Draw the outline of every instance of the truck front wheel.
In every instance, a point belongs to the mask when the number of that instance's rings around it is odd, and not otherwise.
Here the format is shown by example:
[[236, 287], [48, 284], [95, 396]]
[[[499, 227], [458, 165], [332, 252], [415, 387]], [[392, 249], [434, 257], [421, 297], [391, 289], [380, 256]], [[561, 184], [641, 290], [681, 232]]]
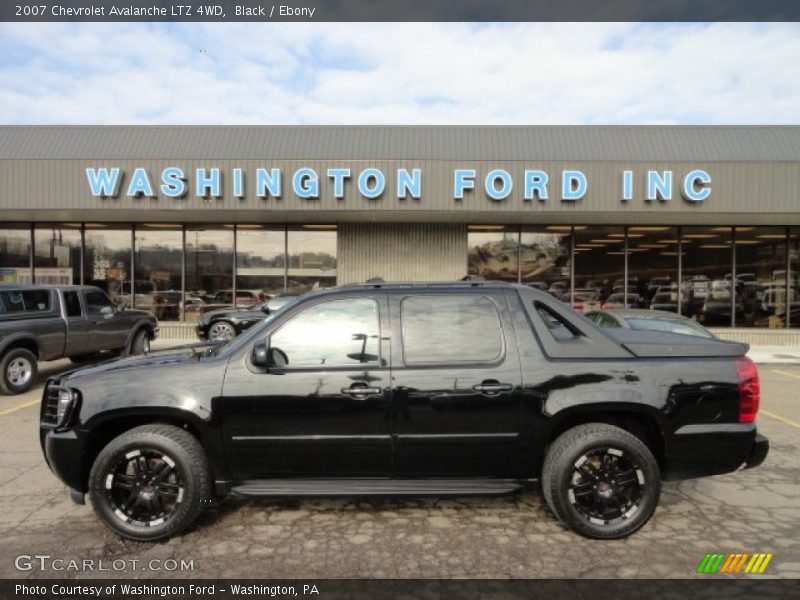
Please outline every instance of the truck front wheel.
[[590, 423], [571, 428], [560, 435], [549, 448], [544, 462], [542, 474], [542, 491], [549, 507], [563, 523], [581, 535], [598, 539], [615, 539], [624, 537], [636, 531], [648, 521], [654, 512], [660, 496], [660, 471], [653, 454], [639, 438], [618, 427], [602, 423]]
[[136, 427], [113, 439], [98, 455], [91, 470], [89, 484], [90, 497], [95, 511], [113, 531], [126, 538], [138, 541], [153, 541], [163, 539], [183, 531], [191, 525], [210, 501], [211, 479], [204, 449], [196, 438], [186, 431], [175, 426], [158, 424]]

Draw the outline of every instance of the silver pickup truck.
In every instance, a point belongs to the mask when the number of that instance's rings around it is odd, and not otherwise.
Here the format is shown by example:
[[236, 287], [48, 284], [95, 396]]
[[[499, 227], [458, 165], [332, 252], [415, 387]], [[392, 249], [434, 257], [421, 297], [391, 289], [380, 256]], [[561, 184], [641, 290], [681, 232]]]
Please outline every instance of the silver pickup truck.
[[147, 352], [151, 341], [156, 338], [158, 331], [157, 321], [153, 314], [142, 310], [133, 310], [115, 305], [103, 290], [91, 286], [48, 286], [0, 284], [0, 391], [5, 394], [20, 394], [31, 388], [36, 378], [38, 361], [47, 361], [67, 357], [77, 364], [103, 355], [140, 354]]

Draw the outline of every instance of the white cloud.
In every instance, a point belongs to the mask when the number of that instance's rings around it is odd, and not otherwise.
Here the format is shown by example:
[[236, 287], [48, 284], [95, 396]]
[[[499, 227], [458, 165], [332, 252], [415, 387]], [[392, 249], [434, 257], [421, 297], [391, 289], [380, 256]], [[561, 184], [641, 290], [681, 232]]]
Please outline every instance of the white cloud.
[[0, 104], [3, 123], [332, 123], [796, 123], [800, 101], [800, 78], [794, 76], [800, 57], [799, 24], [428, 24], [324, 24], [17, 24], [0, 26]]

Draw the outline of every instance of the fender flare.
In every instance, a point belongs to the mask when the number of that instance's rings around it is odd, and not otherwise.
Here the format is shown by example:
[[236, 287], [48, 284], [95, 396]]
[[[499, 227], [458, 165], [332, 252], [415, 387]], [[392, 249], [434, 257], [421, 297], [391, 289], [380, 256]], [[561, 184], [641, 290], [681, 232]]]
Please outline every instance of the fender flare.
[[19, 342], [25, 342], [30, 344], [35, 347], [35, 353], [37, 360], [40, 360], [41, 352], [40, 346], [35, 336], [33, 336], [27, 333], [15, 333], [4, 338], [0, 344], [0, 356], [2, 356], [8, 349], [19, 345]]

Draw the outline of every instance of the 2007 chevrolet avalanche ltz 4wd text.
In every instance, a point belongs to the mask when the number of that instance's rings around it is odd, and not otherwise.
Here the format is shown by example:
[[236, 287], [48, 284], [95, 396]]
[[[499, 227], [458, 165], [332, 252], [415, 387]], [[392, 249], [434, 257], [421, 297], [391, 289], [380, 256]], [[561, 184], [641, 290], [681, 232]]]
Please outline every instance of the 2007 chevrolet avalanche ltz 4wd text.
[[51, 378], [45, 387], [41, 412], [41, 442], [50, 467], [80, 503], [87, 492], [97, 513], [116, 533], [135, 540], [158, 540], [187, 529], [212, 498], [232, 494], [249, 498], [316, 496], [437, 496], [511, 493], [538, 478], [548, 505], [563, 523], [584, 536], [609, 539], [630, 535], [650, 519], [658, 503], [661, 481], [725, 473], [764, 462], [769, 442], [756, 432], [755, 418], [759, 402], [759, 377], [742, 344], [666, 333], [602, 330], [546, 293], [528, 287], [494, 282], [451, 283], [358, 285], [308, 293], [227, 344], [199, 351], [126, 358]]

